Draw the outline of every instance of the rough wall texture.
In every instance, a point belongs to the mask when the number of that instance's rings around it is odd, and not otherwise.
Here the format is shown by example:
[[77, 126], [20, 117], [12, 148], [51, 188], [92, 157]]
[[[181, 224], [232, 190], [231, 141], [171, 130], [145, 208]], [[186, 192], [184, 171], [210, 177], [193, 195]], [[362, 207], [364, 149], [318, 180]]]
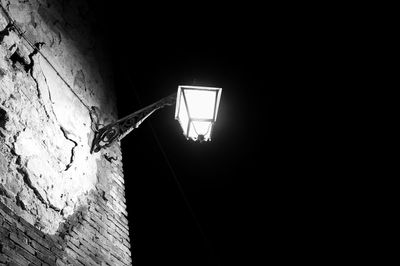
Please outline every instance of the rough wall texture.
[[116, 119], [115, 97], [112, 92], [112, 78], [101, 52], [102, 48], [93, 33], [94, 22], [89, 12], [87, 1], [69, 0], [50, 1], [40, 0], [25, 1], [11, 0], [1, 0], [0, 19], [0, 262], [21, 265], [41, 265], [41, 263], [66, 265], [131, 265], [129, 238], [120, 148], [118, 144], [104, 151], [94, 154], [90, 154], [90, 146], [94, 135], [93, 130], [99, 124], [104, 124]]

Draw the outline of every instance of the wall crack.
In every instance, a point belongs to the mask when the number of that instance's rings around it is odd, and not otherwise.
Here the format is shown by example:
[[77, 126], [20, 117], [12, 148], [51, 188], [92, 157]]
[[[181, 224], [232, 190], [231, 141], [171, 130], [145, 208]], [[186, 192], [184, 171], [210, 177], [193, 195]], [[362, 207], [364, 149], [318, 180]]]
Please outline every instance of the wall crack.
[[104, 154], [104, 157], [108, 162], [113, 163], [111, 162], [116, 161], [119, 159], [116, 157], [114, 157], [110, 155], [106, 154]]
[[25, 67], [25, 70], [30, 73], [30, 74], [33, 78], [33, 67], [34, 63], [33, 56], [34, 56], [38, 53], [40, 49], [45, 43], [43, 42], [38, 42], [34, 44], [33, 50], [28, 56], [28, 57], [30, 60], [29, 64]]
[[17, 168], [17, 170], [23, 177], [24, 182], [26, 183], [29, 188], [33, 191], [36, 196], [44, 205], [48, 206], [48, 202], [44, 199], [38, 190], [32, 183], [32, 182], [29, 177], [29, 174], [25, 168], [26, 167], [21, 166]]
[[[52, 209], [57, 212], [60, 212], [61, 210], [52, 204], [47, 200], [43, 198], [39, 191], [32, 183], [32, 182], [29, 177], [29, 173], [27, 171], [24, 167], [20, 166], [17, 170], [23, 177], [23, 179], [26, 185], [33, 191], [35, 195], [39, 200], [44, 205], [47, 207]], [[21, 207], [21, 208], [25, 210], [26, 209], [25, 205], [20, 205], [24, 203], [17, 198], [17, 205]]]
[[[39, 99], [41, 98], [41, 94], [38, 81], [36, 79], [33, 74], [34, 59], [32, 58], [38, 53], [39, 49], [45, 44], [43, 42], [39, 42], [35, 44], [36, 49], [33, 50], [32, 53], [29, 54], [28, 57], [30, 60], [29, 64], [25, 67], [25, 69], [30, 75], [34, 81], [36, 85], [37, 93]], [[47, 110], [45, 110], [47, 115], [49, 119], [50, 118], [48, 112], [47, 114]]]
[[5, 36], [8, 36], [11, 29], [12, 29], [13, 26], [10, 22], [4, 29], [0, 31], [0, 43], [2, 43]]
[[61, 126], [60, 125], [60, 130], [61, 130], [65, 138], [73, 143], [74, 145], [71, 150], [70, 162], [67, 164], [64, 170], [65, 171], [67, 171], [72, 165], [74, 161], [75, 153], [75, 149], [78, 145], [78, 143], [72, 139], [68, 137], [68, 132]]

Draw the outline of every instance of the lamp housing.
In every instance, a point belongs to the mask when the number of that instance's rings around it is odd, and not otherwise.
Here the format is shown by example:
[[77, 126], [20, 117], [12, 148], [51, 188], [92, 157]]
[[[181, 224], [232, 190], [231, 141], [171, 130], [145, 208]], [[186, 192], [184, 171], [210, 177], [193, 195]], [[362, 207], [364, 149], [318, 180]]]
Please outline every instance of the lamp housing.
[[178, 87], [176, 102], [175, 119], [178, 120], [182, 128], [184, 136], [188, 139], [191, 139], [195, 141], [207, 141], [211, 140], [213, 126], [217, 118], [218, 111], [222, 88], [198, 86], [192, 86], [182, 85]]

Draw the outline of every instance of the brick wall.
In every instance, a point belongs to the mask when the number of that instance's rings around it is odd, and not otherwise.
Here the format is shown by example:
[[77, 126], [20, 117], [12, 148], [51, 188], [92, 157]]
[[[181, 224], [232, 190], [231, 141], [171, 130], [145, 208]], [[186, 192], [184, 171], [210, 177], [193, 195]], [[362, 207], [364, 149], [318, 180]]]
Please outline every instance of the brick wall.
[[0, 265], [47, 265], [128, 265], [132, 264], [125, 198], [121, 151], [119, 143], [98, 153], [90, 154], [90, 148], [96, 126], [114, 121], [117, 117], [112, 76], [104, 48], [96, 33], [96, 22], [90, 11], [89, 0], [62, 0], [57, 1], [35, 0], [29, 1], [1, 0], [0, 19]]
[[107, 169], [102, 178], [107, 178], [107, 181], [96, 185], [96, 190], [91, 191], [87, 197], [89, 203], [81, 206], [61, 224], [56, 234], [46, 234], [29, 223], [12, 210], [18, 208], [12, 204], [6, 205], [0, 202], [0, 264], [13, 265], [52, 265], [131, 265], [129, 236], [127, 216], [124, 203], [124, 189], [121, 165], [119, 161], [120, 156], [119, 149], [115, 148], [115, 154], [110, 155], [112, 151], [107, 151], [110, 157], [117, 160], [105, 161], [103, 167]]

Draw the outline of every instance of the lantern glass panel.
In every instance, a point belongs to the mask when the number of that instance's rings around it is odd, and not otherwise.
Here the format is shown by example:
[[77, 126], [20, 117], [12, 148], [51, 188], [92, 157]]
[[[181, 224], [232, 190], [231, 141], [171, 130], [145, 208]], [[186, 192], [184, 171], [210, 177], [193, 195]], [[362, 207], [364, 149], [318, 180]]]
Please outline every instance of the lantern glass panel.
[[179, 86], [178, 88], [176, 105], [175, 118], [179, 121], [185, 136], [194, 140], [198, 139], [201, 134], [204, 138], [204, 140], [210, 140], [213, 124], [215, 122], [217, 115], [221, 93], [222, 88], [193, 86]]
[[189, 129], [189, 134], [188, 136], [194, 140], [197, 140], [199, 134], [204, 136], [204, 140], [209, 140], [211, 136], [212, 123], [211, 122], [201, 121], [192, 121], [192, 122]]
[[191, 119], [214, 119], [215, 109], [216, 95], [216, 91], [205, 90], [185, 89], [184, 92], [188, 108], [189, 114]]

